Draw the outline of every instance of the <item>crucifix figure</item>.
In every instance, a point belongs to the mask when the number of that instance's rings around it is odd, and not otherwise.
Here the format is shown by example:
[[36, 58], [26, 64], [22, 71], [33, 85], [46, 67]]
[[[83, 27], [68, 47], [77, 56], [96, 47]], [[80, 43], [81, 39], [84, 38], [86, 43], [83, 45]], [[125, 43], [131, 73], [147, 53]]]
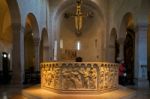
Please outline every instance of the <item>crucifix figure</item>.
[[87, 16], [93, 17], [93, 13], [91, 12], [87, 12], [85, 15], [81, 10], [81, 5], [83, 1], [81, 0], [76, 0], [76, 12], [73, 14], [69, 13], [65, 13], [65, 17], [68, 18], [71, 16], [73, 16], [75, 19], [74, 18], [75, 22], [75, 27], [77, 36], [80, 36], [81, 35], [81, 31], [83, 26], [83, 17], [89, 17]]
[[82, 2], [83, 1], [79, 0], [77, 2], [76, 8], [75, 19], [75, 26], [77, 35], [80, 35], [82, 27], [82, 26], [83, 22], [82, 24], [83, 18], [83, 13], [81, 11], [81, 6]]

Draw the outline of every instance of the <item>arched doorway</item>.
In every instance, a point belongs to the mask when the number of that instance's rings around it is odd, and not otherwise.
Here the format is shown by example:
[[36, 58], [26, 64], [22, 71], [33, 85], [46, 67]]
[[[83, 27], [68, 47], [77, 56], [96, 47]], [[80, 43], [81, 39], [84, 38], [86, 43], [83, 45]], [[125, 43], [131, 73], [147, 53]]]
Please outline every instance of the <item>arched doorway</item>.
[[126, 13], [123, 17], [122, 22], [120, 28], [120, 36], [119, 34], [120, 42], [121, 42], [120, 45], [120, 56], [121, 58], [119, 59], [124, 60], [124, 63], [126, 67], [127, 77], [127, 83], [130, 84], [134, 84], [134, 71], [135, 67], [134, 69], [135, 58], [134, 60], [135, 56], [135, 35], [134, 28], [135, 30], [134, 21], [132, 15], [129, 11], [128, 13]]
[[47, 30], [44, 28], [42, 31], [42, 33], [40, 45], [40, 62], [48, 61], [49, 59], [49, 46], [48, 37]]
[[34, 43], [33, 36], [32, 28], [30, 23], [26, 23], [25, 33], [24, 40], [24, 56], [25, 62], [24, 60], [25, 70], [33, 69], [32, 72], [34, 69], [34, 62], [35, 56], [34, 49], [35, 51], [34, 47]]
[[117, 62], [118, 63], [117, 59], [119, 55], [119, 45], [117, 41], [117, 33], [115, 28], [112, 28], [110, 36], [109, 47], [109, 53], [108, 57], [110, 62]]
[[124, 59], [126, 67], [127, 74], [128, 84], [133, 84], [134, 76], [134, 63], [135, 49], [135, 31], [134, 33], [133, 29], [128, 28], [127, 31], [126, 38], [124, 44]]
[[31, 83], [36, 84], [34, 83], [39, 83], [40, 79], [38, 78], [40, 78], [39, 71], [38, 72], [39, 68], [39, 47], [40, 43], [39, 45], [40, 41], [38, 31], [39, 31], [38, 28], [37, 21], [35, 17], [32, 13], [29, 13], [26, 18], [25, 28], [24, 39], [24, 58], [25, 74], [24, 82], [25, 84], [27, 83]]
[[[34, 14], [33, 13], [29, 13], [27, 16], [25, 26], [26, 26], [25, 35], [25, 39], [24, 37], [25, 43], [26, 44], [27, 44], [25, 49], [26, 49], [27, 53], [26, 54], [30, 55], [31, 53], [30, 59], [27, 60], [29, 60], [28, 62], [30, 61], [31, 66], [32, 64], [32, 68], [34, 68], [34, 71], [39, 71], [39, 51], [40, 47], [38, 46], [40, 46], [40, 42], [39, 31], [37, 20]], [[27, 49], [28, 49], [30, 50], [27, 51]]]

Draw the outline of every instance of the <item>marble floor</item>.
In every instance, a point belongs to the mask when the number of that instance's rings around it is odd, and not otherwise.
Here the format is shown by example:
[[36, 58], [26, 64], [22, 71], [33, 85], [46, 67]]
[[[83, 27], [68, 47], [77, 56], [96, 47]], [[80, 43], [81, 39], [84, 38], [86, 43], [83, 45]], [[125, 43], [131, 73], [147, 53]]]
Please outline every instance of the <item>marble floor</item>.
[[[32, 85], [28, 86], [24, 86], [20, 87], [16, 86], [12, 85], [14, 86], [10, 85], [4, 85], [2, 86], [1, 84], [0, 89], [0, 99], [29, 99], [25, 97], [21, 94], [23, 88], [28, 87], [29, 87]], [[130, 86], [130, 88], [134, 89], [135, 90], [136, 90], [137, 94], [136, 95], [133, 99], [150, 99], [150, 88], [144, 89], [136, 89], [133, 87]], [[92, 99], [88, 96], [85, 96], [84, 99]], [[82, 99], [84, 98], [79, 96], [78, 99]]]

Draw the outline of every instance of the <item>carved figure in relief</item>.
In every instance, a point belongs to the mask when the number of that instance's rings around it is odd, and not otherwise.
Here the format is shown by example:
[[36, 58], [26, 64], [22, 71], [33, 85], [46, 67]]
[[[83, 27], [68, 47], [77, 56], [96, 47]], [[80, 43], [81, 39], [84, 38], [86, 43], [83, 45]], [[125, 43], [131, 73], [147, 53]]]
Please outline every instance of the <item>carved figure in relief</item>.
[[87, 88], [85, 89], [89, 88], [89, 71], [87, 67], [85, 67], [83, 71], [83, 88]]
[[112, 88], [113, 86], [113, 82], [114, 76], [112, 70], [110, 72], [110, 79], [109, 83], [110, 81], [110, 86], [108, 87]]
[[105, 80], [104, 67], [102, 67], [100, 68], [99, 81], [99, 85], [101, 91], [104, 87]]
[[53, 68], [51, 68], [51, 70], [50, 75], [48, 75], [50, 79], [49, 80], [48, 82], [50, 83], [49, 87], [54, 88], [54, 82], [55, 76], [55, 72]]
[[89, 73], [89, 88], [93, 89], [97, 88], [96, 87], [97, 81], [96, 83], [97, 79], [97, 73], [96, 68], [91, 67]]
[[71, 78], [75, 85], [74, 88], [77, 89], [81, 88], [82, 84], [81, 82], [81, 78], [77, 67], [74, 67], [73, 69], [72, 67]]
[[80, 77], [81, 88], [83, 88], [84, 82], [84, 75], [83, 77], [84, 73], [84, 68], [81, 64], [81, 66], [78, 70]]
[[54, 79], [55, 77], [54, 82], [54, 87], [56, 88], [60, 88], [60, 72], [61, 74], [60, 68], [55, 68], [55, 75]]
[[41, 83], [43, 87], [45, 82], [44, 79], [45, 81], [44, 72], [44, 67], [42, 67], [41, 72]]
[[109, 80], [110, 79], [109, 76], [110, 72], [109, 74], [109, 70], [108, 66], [106, 66], [105, 71], [106, 71], [105, 76], [105, 88], [108, 88], [110, 84], [108, 83], [110, 83]]
[[71, 77], [70, 73], [71, 75], [70, 71], [71, 73], [71, 69], [70, 66], [67, 70], [67, 68], [63, 68], [62, 75], [63, 76], [62, 83], [63, 89], [65, 89], [74, 88], [72, 87], [76, 85], [74, 83], [71, 78]]
[[47, 84], [47, 72], [46, 68], [43, 68], [42, 77], [42, 86], [46, 86]]
[[48, 82], [47, 80], [48, 86], [51, 86], [51, 83], [54, 77], [53, 76], [51, 71], [50, 69], [47, 73], [48, 78], [47, 76]]

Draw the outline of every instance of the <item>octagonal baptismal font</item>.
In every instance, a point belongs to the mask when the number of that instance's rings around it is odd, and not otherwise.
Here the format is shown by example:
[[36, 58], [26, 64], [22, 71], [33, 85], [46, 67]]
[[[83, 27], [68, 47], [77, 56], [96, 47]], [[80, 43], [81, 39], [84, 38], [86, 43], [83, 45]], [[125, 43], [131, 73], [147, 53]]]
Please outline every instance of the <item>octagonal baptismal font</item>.
[[99, 93], [114, 90], [118, 88], [118, 64], [111, 63], [97, 62], [49, 62], [45, 63], [41, 63], [41, 88], [42, 88], [53, 91], [59, 93]]
[[[43, 62], [45, 63], [41, 63], [41, 69], [40, 67], [41, 73], [41, 86], [37, 85], [29, 88], [27, 88], [22, 91], [23, 95], [29, 99], [76, 99], [80, 98], [91, 99], [121, 99], [129, 99], [133, 98], [136, 94], [136, 91], [118, 85], [118, 68], [119, 68], [118, 64], [113, 63], [99, 62]], [[103, 93], [105, 94], [100, 94]]]

